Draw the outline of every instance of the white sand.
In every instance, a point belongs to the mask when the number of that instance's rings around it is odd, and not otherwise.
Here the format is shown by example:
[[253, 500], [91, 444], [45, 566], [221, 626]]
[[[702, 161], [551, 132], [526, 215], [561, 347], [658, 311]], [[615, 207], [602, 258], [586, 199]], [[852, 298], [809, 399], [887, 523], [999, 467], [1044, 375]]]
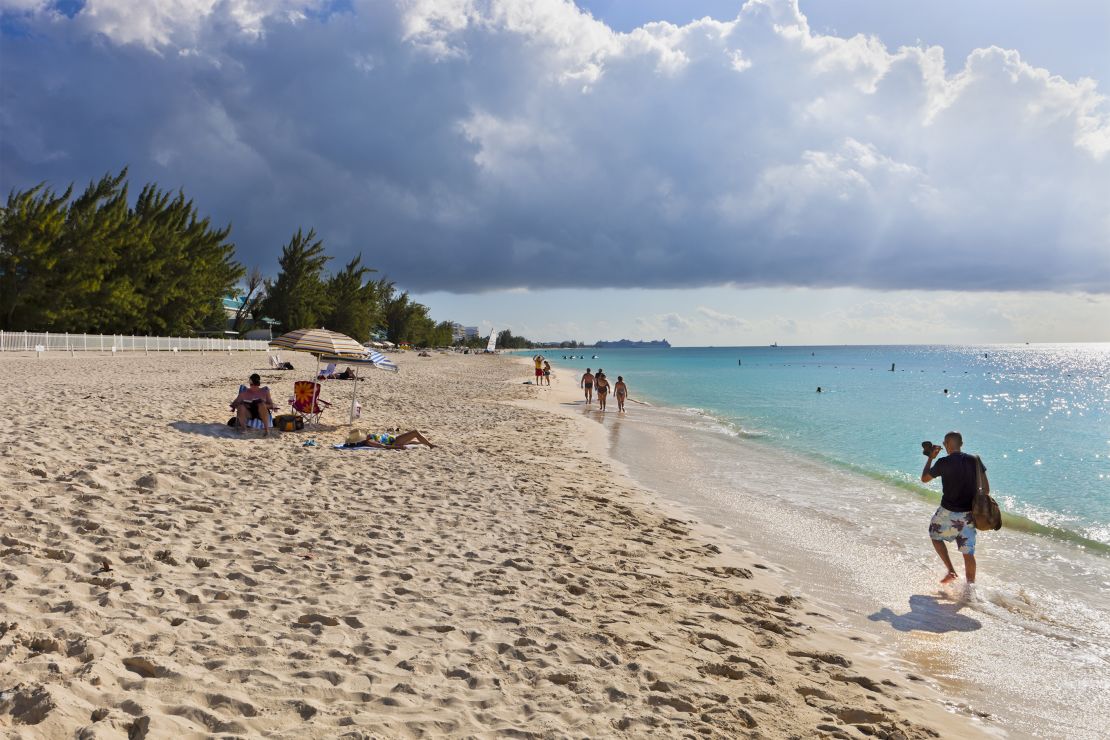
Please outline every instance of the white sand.
[[[364, 429], [418, 428], [442, 447], [432, 450], [345, 452], [327, 446], [344, 440], [351, 382], [327, 382], [323, 397], [338, 402], [325, 427], [263, 439], [224, 427], [237, 385], [256, 368], [281, 400], [304, 373], [268, 371], [262, 355], [0, 356], [12, 413], [0, 435], [0, 728], [13, 737], [180, 737], [222, 735], [287, 737], [534, 736], [889, 737], [974, 736], [975, 725], [946, 711], [927, 688], [874, 667], [821, 618], [679, 519], [669, 518], [604, 456], [604, 444], [582, 419], [557, 413], [559, 393], [522, 385], [520, 365], [504, 357], [399, 355], [400, 375], [373, 372], [360, 386]], [[297, 367], [312, 367], [310, 357], [292, 355]]]

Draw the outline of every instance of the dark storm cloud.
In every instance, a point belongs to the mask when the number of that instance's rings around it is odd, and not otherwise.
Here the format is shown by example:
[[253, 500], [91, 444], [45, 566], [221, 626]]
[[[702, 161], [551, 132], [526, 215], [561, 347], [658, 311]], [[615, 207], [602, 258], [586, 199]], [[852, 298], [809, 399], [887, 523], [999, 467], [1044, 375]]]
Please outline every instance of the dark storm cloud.
[[133, 179], [182, 188], [219, 222], [231, 222], [241, 261], [273, 271], [279, 247], [297, 227], [315, 227], [339, 260], [361, 250], [367, 261], [416, 291], [603, 285], [680, 288], [716, 284], [1110, 291], [1110, 127], [1105, 104], [1089, 81], [1073, 84], [1027, 66], [1012, 51], [976, 51], [957, 75], [945, 75], [940, 48], [887, 50], [876, 39], [817, 36], [789, 1], [750, 2], [735, 23], [697, 22], [681, 28], [660, 23], [622, 36], [557, 0], [350, 2], [207, 0], [173, 3], [92, 0], [69, 19], [28, 0], [0, 0], [9, 28], [1, 52], [0, 183], [5, 190], [47, 180], [58, 186], [131, 164]]

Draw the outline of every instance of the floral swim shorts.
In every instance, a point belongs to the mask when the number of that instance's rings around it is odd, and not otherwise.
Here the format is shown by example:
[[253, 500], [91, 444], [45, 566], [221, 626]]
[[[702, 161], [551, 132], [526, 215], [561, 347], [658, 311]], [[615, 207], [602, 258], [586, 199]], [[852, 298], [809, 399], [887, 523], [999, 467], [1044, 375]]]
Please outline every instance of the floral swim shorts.
[[958, 547], [959, 552], [966, 555], [974, 555], [976, 540], [976, 531], [971, 512], [953, 512], [939, 506], [930, 521], [929, 532], [931, 539], [938, 541], [955, 541]]

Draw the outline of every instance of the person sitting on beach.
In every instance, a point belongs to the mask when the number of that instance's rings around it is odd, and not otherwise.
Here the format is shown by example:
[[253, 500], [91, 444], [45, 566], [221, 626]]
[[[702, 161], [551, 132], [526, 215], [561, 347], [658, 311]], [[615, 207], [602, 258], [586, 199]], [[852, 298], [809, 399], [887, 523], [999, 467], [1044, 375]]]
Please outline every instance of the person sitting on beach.
[[606, 410], [606, 400], [610, 387], [609, 382], [600, 368], [595, 378], [595, 385], [600, 412]]
[[619, 412], [625, 412], [625, 402], [628, 392], [627, 384], [623, 380], [623, 376], [618, 376], [617, 381], [614, 385], [614, 393], [617, 400]]
[[436, 447], [417, 430], [400, 433], [367, 433], [364, 438], [360, 439], [361, 434], [356, 430], [349, 435], [345, 447], [368, 447], [399, 450], [410, 444], [420, 444], [432, 448]]
[[595, 378], [590, 368], [587, 368], [580, 381], [580, 385], [584, 389], [585, 401], [586, 404], [591, 404], [592, 402], [594, 380]]
[[236, 414], [238, 423], [237, 428], [240, 433], [245, 433], [249, 422], [253, 419], [259, 419], [263, 425], [265, 437], [270, 435], [270, 411], [279, 408], [274, 403], [268, 387], [261, 387], [261, 377], [256, 373], [249, 376], [249, 386], [242, 389], [231, 405]]
[[[947, 453], [946, 457], [933, 463], [942, 448], [935, 445], [930, 451], [921, 476], [921, 482], [927, 483], [936, 478], [941, 478], [943, 493], [941, 503], [930, 521], [929, 534], [935, 550], [948, 570], [941, 583], [946, 584], [958, 578], [950, 558], [946, 542], [954, 540], [964, 560], [965, 574], [968, 584], [974, 584], [976, 576], [976, 529], [972, 513], [972, 504], [977, 488], [978, 469], [982, 462], [976, 457], [962, 452], [962, 435], [954, 430], [945, 435], [943, 448]], [[981, 466], [984, 491], [988, 493], [990, 489], [985, 466]]]

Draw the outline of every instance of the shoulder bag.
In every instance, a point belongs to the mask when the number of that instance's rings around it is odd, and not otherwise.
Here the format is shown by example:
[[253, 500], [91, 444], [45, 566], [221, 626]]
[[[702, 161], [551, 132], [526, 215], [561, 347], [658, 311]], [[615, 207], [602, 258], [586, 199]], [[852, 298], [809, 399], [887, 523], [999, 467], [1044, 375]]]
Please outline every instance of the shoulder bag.
[[976, 491], [973, 498], [972, 517], [977, 530], [999, 530], [1002, 525], [1000, 508], [997, 503], [984, 487], [983, 469], [980, 457], [976, 454]]

